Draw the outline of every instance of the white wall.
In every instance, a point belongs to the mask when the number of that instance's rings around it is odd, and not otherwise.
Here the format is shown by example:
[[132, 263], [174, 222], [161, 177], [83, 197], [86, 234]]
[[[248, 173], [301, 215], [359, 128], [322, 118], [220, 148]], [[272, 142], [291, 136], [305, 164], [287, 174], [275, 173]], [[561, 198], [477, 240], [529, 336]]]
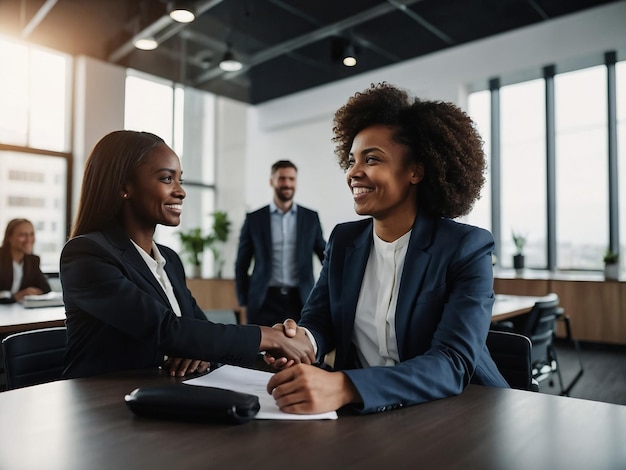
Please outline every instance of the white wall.
[[497, 76], [513, 75], [532, 69], [541, 70], [545, 65], [603, 56], [604, 52], [612, 50], [626, 52], [626, 2], [619, 2], [516, 31], [416, 59], [271, 101], [248, 109], [248, 144], [246, 160], [245, 198], [250, 209], [261, 205], [270, 198], [266, 176], [272, 163], [279, 158], [290, 158], [300, 167], [299, 187], [295, 197], [298, 201], [319, 211], [326, 237], [337, 222], [356, 218], [343, 177], [343, 173], [335, 162], [331, 140], [332, 118], [334, 113], [351, 95], [368, 87], [371, 83], [385, 81], [410, 90], [421, 98], [452, 101], [465, 108], [468, 85]]

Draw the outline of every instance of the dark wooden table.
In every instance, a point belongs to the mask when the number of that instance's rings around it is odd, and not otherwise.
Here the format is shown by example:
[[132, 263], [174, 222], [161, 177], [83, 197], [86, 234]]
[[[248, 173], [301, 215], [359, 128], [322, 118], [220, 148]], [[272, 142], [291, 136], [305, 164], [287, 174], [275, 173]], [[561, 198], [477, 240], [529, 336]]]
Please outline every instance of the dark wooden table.
[[626, 406], [513, 390], [471, 386], [460, 396], [379, 414], [364, 416], [342, 415], [335, 421], [254, 421], [241, 425], [209, 424], [154, 420], [135, 417], [125, 405], [124, 396], [138, 386], [175, 381], [157, 371], [140, 371], [103, 377], [62, 381], [0, 393], [0, 469], [143, 469], [295, 469], [346, 469], [365, 468], [388, 469], [560, 469], [626, 469]]

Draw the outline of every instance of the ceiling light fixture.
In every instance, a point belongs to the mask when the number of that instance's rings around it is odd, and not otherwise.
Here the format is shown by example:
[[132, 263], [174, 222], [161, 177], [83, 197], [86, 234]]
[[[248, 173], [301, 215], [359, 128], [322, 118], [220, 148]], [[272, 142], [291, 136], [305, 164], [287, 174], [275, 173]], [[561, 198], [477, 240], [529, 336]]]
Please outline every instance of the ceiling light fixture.
[[156, 49], [158, 46], [158, 42], [152, 37], [145, 37], [143, 38], [139, 38], [135, 40], [134, 45], [136, 48], [147, 51]]
[[229, 47], [219, 64], [220, 69], [227, 72], [234, 72], [238, 71], [242, 69], [243, 65], [240, 61], [235, 58]]
[[346, 46], [344, 56], [342, 60], [343, 64], [348, 67], [351, 67], [356, 66], [357, 62], [356, 54], [354, 46], [351, 43]]
[[195, 20], [196, 15], [196, 11], [192, 1], [184, 1], [178, 0], [180, 1], [175, 1], [169, 2], [167, 10], [170, 17], [174, 20], [180, 23], [189, 23]]

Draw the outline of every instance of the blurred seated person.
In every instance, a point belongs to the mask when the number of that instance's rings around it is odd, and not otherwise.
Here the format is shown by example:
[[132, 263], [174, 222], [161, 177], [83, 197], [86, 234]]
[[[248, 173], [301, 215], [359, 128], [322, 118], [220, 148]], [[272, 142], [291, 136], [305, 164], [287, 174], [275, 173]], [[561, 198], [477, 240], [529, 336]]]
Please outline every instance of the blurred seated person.
[[50, 292], [51, 288], [46, 278], [40, 269], [40, 258], [32, 253], [35, 240], [34, 226], [28, 219], [18, 218], [10, 221], [7, 225], [3, 241], [0, 250], [0, 303], [12, 303], [21, 301], [27, 295], [38, 295]]

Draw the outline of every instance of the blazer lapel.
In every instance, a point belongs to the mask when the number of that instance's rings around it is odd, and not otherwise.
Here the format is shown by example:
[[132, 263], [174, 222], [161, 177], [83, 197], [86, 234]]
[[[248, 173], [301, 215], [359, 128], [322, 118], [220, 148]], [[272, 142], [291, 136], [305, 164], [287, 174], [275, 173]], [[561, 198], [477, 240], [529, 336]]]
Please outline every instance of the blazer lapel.
[[153, 288], [167, 305], [171, 306], [163, 289], [137, 250], [134, 246], [126, 233], [122, 228], [118, 226], [112, 229], [105, 231], [104, 234], [109, 240], [111, 244], [120, 250], [120, 256], [128, 266], [138, 272]]
[[399, 288], [395, 319], [396, 335], [400, 360], [404, 359], [403, 354], [407, 340], [409, 319], [417, 298], [422, 289], [427, 268], [431, 260], [431, 254], [424, 250], [432, 243], [434, 221], [432, 217], [419, 212], [413, 227], [408, 246]]
[[357, 305], [365, 270], [371, 249], [373, 224], [370, 221], [363, 233], [357, 236], [354, 240], [353, 244], [346, 248], [344, 269], [342, 283], [343, 283], [341, 304], [342, 308], [338, 315], [338, 319], [342, 324], [340, 331], [344, 332], [342, 340], [344, 345], [344, 351], [348, 351], [351, 343]]

